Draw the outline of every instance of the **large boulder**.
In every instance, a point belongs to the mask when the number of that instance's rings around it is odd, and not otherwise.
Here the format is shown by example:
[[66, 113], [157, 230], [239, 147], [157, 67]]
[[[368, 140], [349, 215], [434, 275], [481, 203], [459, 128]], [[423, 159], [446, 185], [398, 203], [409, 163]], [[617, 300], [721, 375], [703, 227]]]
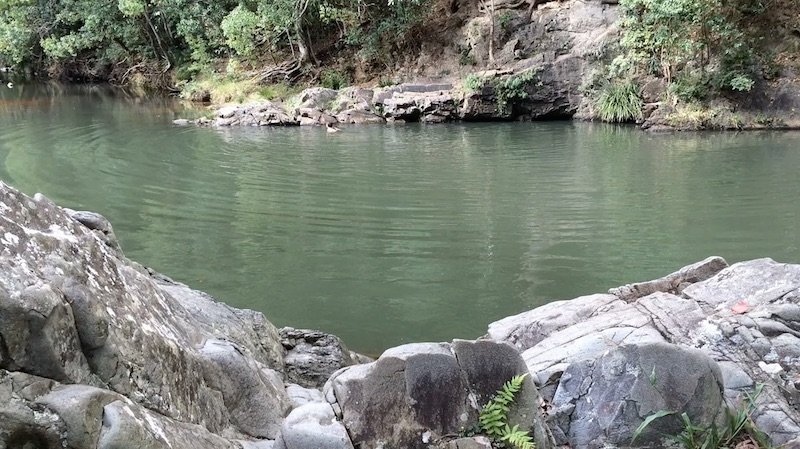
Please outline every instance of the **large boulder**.
[[332, 374], [336, 371], [347, 366], [372, 361], [365, 357], [348, 350], [339, 338], [333, 335], [314, 330], [285, 327], [280, 330], [281, 342], [286, 351], [285, 362], [285, 370], [288, 380], [303, 386], [321, 388]]
[[391, 96], [382, 100], [383, 115], [387, 118], [409, 122], [441, 123], [458, 119], [458, 103], [451, 85], [403, 85], [399, 91], [393, 92]]
[[[487, 341], [457, 341], [452, 344], [440, 343], [422, 343], [406, 345], [387, 350], [373, 363], [349, 367], [335, 374], [326, 386], [326, 396], [339, 407], [343, 422], [354, 442], [365, 448], [424, 448], [447, 435], [457, 433], [477, 423], [479, 409], [511, 376], [525, 373], [525, 365], [517, 352], [510, 346]], [[510, 414], [511, 422], [533, 432], [539, 449], [551, 448], [552, 442], [541, 415], [539, 396], [532, 382], [528, 379]]]
[[299, 118], [291, 115], [280, 106], [268, 101], [259, 101], [250, 103], [229, 105], [224, 106], [216, 110], [215, 114], [215, 118], [209, 121], [201, 120], [195, 122], [200, 125], [209, 125], [218, 127], [239, 126], [291, 126], [300, 124]]
[[[290, 405], [282, 384], [283, 350], [277, 331], [260, 313], [236, 310], [127, 260], [97, 232], [97, 226], [78, 220], [39, 194], [32, 199], [0, 183], [0, 368], [49, 378], [61, 383], [93, 385], [126, 397], [134, 405], [167, 418], [205, 428], [210, 432], [235, 436], [274, 437]], [[268, 412], [249, 411], [265, 408]]]
[[353, 449], [353, 445], [344, 426], [338, 421], [330, 404], [322, 402], [309, 403], [295, 409], [291, 412], [284, 422], [275, 449]]
[[145, 448], [150, 449], [189, 449], [199, 447], [211, 447], [223, 449], [241, 449], [241, 444], [211, 433], [203, 426], [179, 422], [149, 410], [121, 395], [110, 391], [84, 385], [63, 385], [48, 379], [23, 373], [0, 370], [0, 448], [6, 449], [34, 448], [109, 449]]
[[[697, 349], [718, 364], [728, 407], [744, 407], [743, 399], [753, 392], [757, 384], [765, 385], [752, 416], [757, 426], [768, 434], [774, 444], [799, 444], [800, 414], [796, 407], [800, 400], [797, 381], [800, 375], [800, 265], [782, 264], [765, 258], [727, 266], [722, 258], [709, 258], [659, 279], [610, 289], [610, 294], [594, 295], [550, 304], [489, 325], [489, 338], [511, 343], [520, 350], [546, 401], [559, 401], [553, 431], [562, 440], [578, 446], [599, 432], [619, 438], [645, 416], [646, 411], [629, 416], [629, 423], [623, 426], [606, 421], [573, 427], [591, 413], [585, 407], [579, 411], [575, 399], [564, 399], [563, 392], [581, 376], [609, 358], [617, 360], [623, 348], [661, 348], [667, 343], [671, 349], [663, 354]], [[618, 403], [611, 399], [620, 392], [607, 383], [608, 396], [593, 397], [592, 402], [604, 417]], [[656, 380], [681, 372], [688, 364], [675, 362], [655, 371]], [[693, 408], [687, 407], [699, 414], [698, 420], [721, 411], [721, 407], [704, 411]], [[678, 412], [681, 404], [664, 404], [674, 408]], [[615, 383], [624, 384], [626, 379], [615, 379]], [[713, 408], [713, 400], [704, 405]]]
[[657, 420], [644, 431], [638, 441], [642, 443], [659, 443], [664, 435], [677, 435], [683, 428], [678, 415], [685, 412], [696, 426], [709, 426], [721, 411], [723, 396], [722, 377], [718, 365], [702, 352], [664, 343], [650, 343], [635, 345], [625, 345], [606, 351], [598, 358], [589, 358], [570, 364], [561, 377], [552, 402], [556, 437], [573, 447], [596, 448], [629, 444], [635, 431], [648, 416], [663, 410], [676, 413], [675, 415]]

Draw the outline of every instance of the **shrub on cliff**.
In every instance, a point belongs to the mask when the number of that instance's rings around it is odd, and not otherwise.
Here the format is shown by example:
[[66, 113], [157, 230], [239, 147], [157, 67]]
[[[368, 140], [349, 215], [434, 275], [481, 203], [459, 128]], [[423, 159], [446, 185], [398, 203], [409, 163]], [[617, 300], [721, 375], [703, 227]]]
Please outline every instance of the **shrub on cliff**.
[[[625, 53], [615, 61], [615, 67], [629, 65], [635, 74], [650, 74], [663, 76], [669, 84], [681, 77], [682, 91], [697, 91], [705, 89], [748, 91], [754, 86], [755, 66], [755, 31], [752, 26], [766, 10], [765, 3], [746, 0], [620, 0], [622, 16], [620, 23], [622, 34], [621, 44]], [[685, 86], [688, 79], [696, 80], [697, 86]]]

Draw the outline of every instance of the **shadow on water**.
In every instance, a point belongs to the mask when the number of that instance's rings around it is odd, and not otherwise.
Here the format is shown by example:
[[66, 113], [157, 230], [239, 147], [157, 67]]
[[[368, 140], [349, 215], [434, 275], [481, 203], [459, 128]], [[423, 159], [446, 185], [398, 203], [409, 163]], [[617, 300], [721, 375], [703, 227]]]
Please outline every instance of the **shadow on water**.
[[403, 342], [479, 336], [490, 321], [554, 300], [602, 291], [621, 284], [655, 277], [715, 253], [732, 261], [763, 256], [799, 261], [800, 236], [795, 231], [800, 214], [800, 182], [795, 172], [800, 163], [800, 133], [690, 134], [648, 134], [629, 127], [567, 122], [343, 127], [343, 132], [330, 135], [320, 128], [216, 129], [172, 126], [170, 120], [187, 113], [182, 104], [164, 98], [134, 98], [104, 88], [25, 87], [0, 92], [0, 177], [29, 194], [40, 191], [64, 206], [96, 210], [111, 219], [127, 256], [239, 307], [258, 309], [277, 325], [318, 328], [341, 335], [353, 348], [372, 353]]

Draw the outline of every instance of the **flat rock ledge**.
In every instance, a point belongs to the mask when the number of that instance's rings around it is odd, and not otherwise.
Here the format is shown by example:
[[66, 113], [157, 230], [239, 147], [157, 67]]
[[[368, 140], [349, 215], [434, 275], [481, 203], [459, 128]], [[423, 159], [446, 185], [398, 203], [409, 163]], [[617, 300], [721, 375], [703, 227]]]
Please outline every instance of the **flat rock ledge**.
[[[210, 118], [202, 118], [195, 120], [177, 119], [173, 123], [180, 126], [191, 124], [216, 127], [249, 126], [312, 126], [346, 124], [376, 124], [413, 122], [440, 123], [459, 121], [506, 121], [518, 119], [534, 120], [539, 119], [570, 118], [577, 110], [579, 99], [566, 93], [555, 78], [543, 78], [544, 82], [539, 84], [523, 97], [511, 99], [509, 104], [503, 104], [497, 98], [495, 89], [490, 81], [478, 91], [465, 93], [462, 87], [448, 83], [406, 84], [373, 89], [350, 87], [337, 90], [322, 88], [308, 88], [287, 102], [258, 101], [250, 103], [225, 105], [215, 110]], [[511, 71], [490, 71], [483, 73], [487, 80], [502, 80], [514, 75]]]
[[[605, 293], [556, 302], [492, 323], [484, 339], [410, 344], [388, 349], [374, 361], [347, 349], [337, 337], [314, 330], [275, 327], [260, 313], [232, 308], [211, 297], [126, 259], [108, 221], [98, 214], [61, 208], [39, 194], [31, 198], [0, 182], [0, 449], [230, 448], [235, 449], [490, 449], [489, 439], [471, 435], [481, 407], [511, 376], [530, 373], [509, 414], [510, 423], [530, 432], [539, 449], [630, 447], [632, 434], [648, 415], [660, 410], [687, 413], [696, 425], [708, 425], [719, 419], [725, 406], [735, 406], [758, 385], [764, 385], [752, 417], [775, 445], [800, 449], [800, 266], [761, 259], [730, 265], [717, 256], [692, 264], [661, 279], [622, 286]], [[636, 447], [664, 447], [664, 436], [681, 430], [678, 420], [667, 416], [654, 422], [636, 441]]]

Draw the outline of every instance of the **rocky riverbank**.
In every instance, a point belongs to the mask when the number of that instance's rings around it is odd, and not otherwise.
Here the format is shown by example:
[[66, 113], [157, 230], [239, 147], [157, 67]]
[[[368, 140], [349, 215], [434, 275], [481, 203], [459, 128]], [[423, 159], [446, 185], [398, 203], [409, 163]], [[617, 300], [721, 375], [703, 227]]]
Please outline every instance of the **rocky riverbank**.
[[[225, 105], [214, 110], [210, 116], [194, 120], [178, 119], [173, 122], [178, 125], [194, 124], [217, 127], [248, 126], [315, 126], [347, 124], [376, 124], [416, 122], [431, 123], [493, 121], [527, 121], [561, 119], [593, 120], [591, 113], [580, 109], [587, 107], [585, 98], [577, 93], [556, 89], [556, 79], [552, 79], [549, 87], [539, 83], [536, 89], [528, 88], [523, 98], [513, 98], [502, 103], [493, 82], [488, 82], [477, 91], [465, 90], [464, 85], [448, 83], [405, 84], [381, 88], [350, 87], [337, 90], [318, 87], [307, 89], [287, 102], [259, 101], [242, 104]], [[754, 99], [752, 107], [743, 109], [731, 100], [718, 100], [711, 108], [699, 109], [659, 102], [655, 94], [645, 106], [646, 117], [639, 125], [644, 130], [659, 131], [800, 129], [800, 117], [794, 113], [800, 109], [800, 88], [787, 83], [776, 90], [764, 91], [759, 98]], [[485, 71], [487, 79], [506, 80], [514, 76], [511, 72]]]
[[[387, 87], [349, 87], [337, 90], [312, 88], [284, 101], [264, 101], [220, 107], [210, 117], [198, 120], [197, 124], [219, 126], [314, 125], [329, 123], [357, 124], [361, 123], [541, 120], [565, 119], [598, 120], [598, 100], [600, 93], [609, 83], [609, 64], [620, 51], [620, 11], [614, 0], [569, 0], [553, 2], [498, 2], [496, 14], [503, 19], [492, 20], [473, 5], [463, 4], [451, 19], [453, 29], [442, 41], [421, 47], [411, 60], [397, 61], [394, 68], [387, 67], [388, 79], [402, 79], [408, 82]], [[649, 131], [692, 130], [800, 129], [800, 87], [794, 66], [779, 67], [776, 62], [768, 78], [757, 78], [749, 92], [728, 91], [707, 96], [701, 101], [683, 101], [671, 93], [671, 85], [662, 77], [644, 74], [637, 80], [642, 109], [636, 124]], [[199, 93], [196, 98], [210, 98], [210, 93]]]
[[[100, 215], [61, 208], [39, 194], [31, 198], [0, 183], [0, 448], [234, 448], [243, 449], [490, 448], [487, 438], [470, 436], [481, 406], [512, 376], [530, 372], [508, 418], [531, 432], [539, 448], [630, 447], [633, 432], [647, 416], [658, 411], [686, 412], [696, 426], [710, 425], [728, 404], [735, 407], [761, 384], [752, 420], [777, 446], [800, 448], [800, 266], [760, 259], [731, 265], [715, 256], [657, 280], [619, 287], [604, 293], [549, 304], [490, 324], [487, 336], [478, 340], [411, 344], [389, 349], [374, 361], [348, 350], [338, 338], [321, 332], [288, 328], [278, 330], [259, 312], [235, 309], [125, 258], [110, 226]], [[658, 419], [636, 441], [636, 446], [661, 446], [664, 435], [681, 432], [677, 416]]]

